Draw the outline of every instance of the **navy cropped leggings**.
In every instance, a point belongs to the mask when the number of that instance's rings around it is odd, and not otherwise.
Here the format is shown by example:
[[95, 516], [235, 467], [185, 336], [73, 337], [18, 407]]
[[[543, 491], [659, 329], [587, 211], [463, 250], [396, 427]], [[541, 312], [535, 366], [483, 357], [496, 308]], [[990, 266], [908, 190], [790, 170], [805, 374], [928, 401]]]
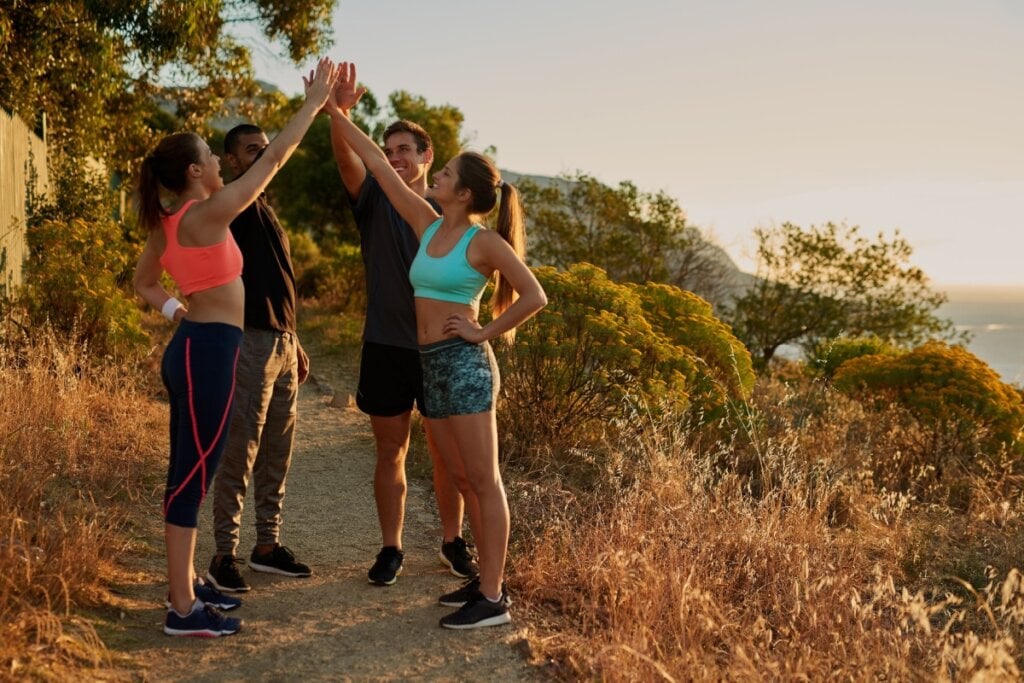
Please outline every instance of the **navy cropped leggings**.
[[170, 406], [170, 459], [163, 508], [164, 519], [169, 524], [190, 528], [197, 527], [198, 510], [208, 490], [224, 448], [234, 397], [236, 365], [243, 333], [240, 328], [225, 323], [198, 323], [183, 319], [165, 351], [162, 362], [162, 378], [169, 394]]

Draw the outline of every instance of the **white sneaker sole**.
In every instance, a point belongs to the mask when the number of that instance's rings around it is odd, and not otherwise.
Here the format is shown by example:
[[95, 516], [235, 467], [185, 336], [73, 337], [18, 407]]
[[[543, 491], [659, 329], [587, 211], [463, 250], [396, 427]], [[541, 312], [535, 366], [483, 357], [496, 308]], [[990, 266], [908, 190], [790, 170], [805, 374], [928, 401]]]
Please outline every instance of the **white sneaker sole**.
[[395, 584], [399, 575], [400, 576], [404, 567], [399, 567], [399, 569], [397, 570], [394, 578], [387, 582], [377, 581], [368, 577], [368, 583], [372, 585], [381, 586], [390, 586]]
[[254, 563], [251, 560], [247, 563], [249, 568], [255, 571], [280, 575], [291, 577], [302, 578], [309, 577], [313, 574], [310, 572], [291, 572], [271, 566]]
[[243, 587], [235, 588], [224, 586], [218, 583], [210, 572], [208, 572], [205, 579], [218, 590], [224, 593], [241, 593], [248, 592], [252, 589], [248, 585]]
[[213, 638], [234, 635], [238, 631], [214, 631], [210, 630], [194, 631], [188, 631], [169, 628], [165, 626], [163, 630], [166, 635], [182, 637], [192, 637]]
[[440, 624], [444, 628], [459, 630], [464, 630], [501, 625], [507, 624], [511, 622], [511, 618], [510, 613], [506, 612], [469, 624]]
[[[241, 606], [240, 604], [231, 604], [212, 602], [208, 602], [200, 601], [212, 606], [216, 608], [222, 612], [227, 612], [237, 608]], [[166, 600], [165, 605], [167, 609], [172, 609], [172, 605], [170, 600]]]

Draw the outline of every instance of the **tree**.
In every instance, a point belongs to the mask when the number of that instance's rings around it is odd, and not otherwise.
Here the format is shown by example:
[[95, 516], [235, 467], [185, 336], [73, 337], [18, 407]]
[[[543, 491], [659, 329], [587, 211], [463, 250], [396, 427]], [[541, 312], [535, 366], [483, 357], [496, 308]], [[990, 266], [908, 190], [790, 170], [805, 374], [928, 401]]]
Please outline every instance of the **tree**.
[[767, 364], [782, 345], [794, 344], [809, 352], [840, 336], [855, 337], [872, 335], [898, 346], [909, 347], [929, 339], [958, 337], [950, 320], [938, 318], [934, 313], [948, 299], [944, 294], [932, 291], [924, 271], [908, 264], [913, 248], [897, 233], [890, 242], [880, 233], [874, 242], [861, 235], [858, 227], [830, 223], [805, 230], [789, 222], [771, 229], [756, 228], [759, 262], [756, 283], [735, 300], [727, 315], [735, 331], [762, 365]]
[[334, 0], [295, 3], [278, 0], [205, 0], [201, 2], [177, 2], [106, 0], [40, 2], [33, 0], [0, 4], [0, 104], [40, 129], [45, 115], [52, 151], [64, 150], [72, 157], [95, 156], [104, 159], [111, 171], [125, 170], [165, 127], [202, 129], [213, 114], [226, 112], [232, 103], [243, 110], [257, 93], [248, 50], [233, 39], [226, 28], [234, 24], [256, 23], [269, 38], [283, 40], [293, 61], [319, 52], [329, 44], [328, 29]]
[[633, 183], [625, 181], [613, 188], [584, 173], [573, 176], [564, 176], [545, 186], [526, 177], [518, 181], [531, 227], [529, 256], [532, 262], [565, 269], [576, 263], [586, 262], [600, 266], [614, 281], [639, 283], [652, 282], [668, 283], [716, 299], [717, 285], [723, 278], [723, 264], [713, 258], [708, 245], [696, 229], [686, 223], [686, 216], [675, 199], [662, 192], [642, 192]]

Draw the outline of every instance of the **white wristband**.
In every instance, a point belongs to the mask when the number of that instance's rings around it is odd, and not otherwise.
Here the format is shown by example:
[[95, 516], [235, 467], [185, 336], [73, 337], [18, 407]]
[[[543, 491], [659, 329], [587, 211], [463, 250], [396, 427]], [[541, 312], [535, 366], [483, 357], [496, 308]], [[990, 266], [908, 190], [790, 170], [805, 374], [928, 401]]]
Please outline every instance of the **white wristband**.
[[182, 307], [181, 302], [172, 296], [163, 304], [162, 313], [167, 319], [173, 322], [175, 314], [178, 308]]

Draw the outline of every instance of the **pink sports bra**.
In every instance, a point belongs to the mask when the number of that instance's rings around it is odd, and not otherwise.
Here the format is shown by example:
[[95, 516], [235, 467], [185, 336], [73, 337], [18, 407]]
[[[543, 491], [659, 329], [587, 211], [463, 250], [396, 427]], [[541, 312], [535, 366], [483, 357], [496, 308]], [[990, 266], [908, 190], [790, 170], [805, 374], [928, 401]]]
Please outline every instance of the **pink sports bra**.
[[181, 219], [187, 210], [197, 200], [189, 200], [175, 213], [161, 218], [166, 239], [166, 247], [159, 260], [164, 270], [170, 274], [183, 294], [187, 296], [197, 292], [226, 284], [240, 277], [244, 259], [229, 229], [225, 240], [215, 245], [193, 247], [180, 245], [178, 238], [178, 229]]

